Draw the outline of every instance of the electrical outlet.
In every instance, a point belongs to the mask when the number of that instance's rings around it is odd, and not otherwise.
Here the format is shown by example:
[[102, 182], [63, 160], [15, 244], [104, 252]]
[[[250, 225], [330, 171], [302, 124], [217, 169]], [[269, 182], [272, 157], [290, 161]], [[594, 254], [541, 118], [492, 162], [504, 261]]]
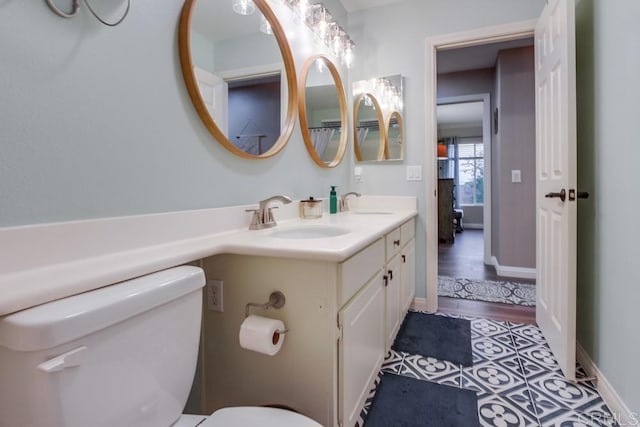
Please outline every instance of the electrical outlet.
[[206, 284], [207, 306], [208, 310], [212, 311], [223, 312], [223, 280], [207, 280]]

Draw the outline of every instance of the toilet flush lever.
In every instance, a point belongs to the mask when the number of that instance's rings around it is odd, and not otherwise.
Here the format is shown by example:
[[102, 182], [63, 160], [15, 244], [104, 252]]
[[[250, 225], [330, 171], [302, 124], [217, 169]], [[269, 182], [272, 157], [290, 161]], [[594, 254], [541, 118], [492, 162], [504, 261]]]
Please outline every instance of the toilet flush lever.
[[86, 346], [82, 346], [65, 353], [64, 353], [38, 365], [38, 369], [47, 373], [57, 372], [67, 368], [81, 365], [83, 360], [83, 354], [88, 349]]

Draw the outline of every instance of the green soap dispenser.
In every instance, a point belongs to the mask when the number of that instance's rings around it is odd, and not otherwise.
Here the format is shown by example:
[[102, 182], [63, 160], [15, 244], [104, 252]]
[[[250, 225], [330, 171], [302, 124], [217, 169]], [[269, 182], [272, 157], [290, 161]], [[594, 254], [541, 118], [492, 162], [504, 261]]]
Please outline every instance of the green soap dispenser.
[[331, 186], [330, 197], [330, 209], [329, 213], [332, 214], [336, 214], [337, 212], [337, 200], [336, 189], [335, 191], [336, 186]]

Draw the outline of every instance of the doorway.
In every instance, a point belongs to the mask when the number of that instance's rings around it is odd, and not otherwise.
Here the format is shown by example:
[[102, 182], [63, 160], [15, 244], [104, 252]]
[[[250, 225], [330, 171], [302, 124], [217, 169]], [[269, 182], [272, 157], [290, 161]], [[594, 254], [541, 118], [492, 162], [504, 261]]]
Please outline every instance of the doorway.
[[[465, 92], [447, 91], [439, 90], [439, 74], [457, 72], [461, 69], [442, 69], [442, 64], [446, 64], [448, 57], [455, 56], [455, 50], [463, 51], [464, 61], [471, 61], [475, 57], [470, 53], [473, 48], [501, 43], [505, 49], [530, 44], [536, 21], [526, 21], [487, 29], [432, 38], [427, 41], [427, 69], [433, 76], [427, 84], [427, 153], [436, 152], [436, 142], [443, 140], [443, 132], [438, 133], [437, 111], [438, 105], [467, 104], [475, 102], [482, 103], [482, 124], [480, 130], [476, 123], [475, 135], [462, 134], [463, 137], [475, 137], [475, 140], [459, 140], [446, 150], [448, 154], [453, 154], [453, 159], [447, 158], [444, 162], [449, 164], [449, 171], [456, 168], [455, 162], [460, 160], [455, 147], [464, 141], [466, 150], [471, 146], [474, 150], [473, 157], [478, 158], [477, 151], [482, 150], [483, 175], [482, 180], [482, 195], [485, 200], [481, 203], [476, 199], [466, 205], [477, 205], [467, 209], [477, 214], [481, 204], [482, 220], [472, 219], [473, 215], [467, 214], [467, 221], [471, 226], [467, 237], [474, 233], [479, 234], [473, 228], [482, 229], [482, 253], [479, 258], [483, 265], [477, 267], [478, 270], [485, 270], [485, 266], [501, 275], [516, 276], [521, 272], [509, 270], [500, 272], [494, 254], [496, 240], [492, 230], [496, 222], [496, 217], [492, 213], [492, 193], [497, 187], [492, 181], [491, 167], [496, 158], [497, 153], [492, 153], [492, 139], [495, 146], [495, 136], [497, 112], [494, 90], [495, 75], [484, 76], [485, 85], [473, 92], [473, 84], [469, 85]], [[438, 306], [438, 257], [439, 239], [437, 222], [427, 221], [427, 287], [426, 310], [436, 311]], [[427, 176], [433, 176], [433, 182], [427, 182], [427, 197], [437, 196], [438, 180], [443, 160], [435, 162], [429, 155], [425, 168]], [[427, 206], [427, 216], [438, 218], [438, 203], [436, 198], [435, 202]], [[460, 194], [461, 188], [456, 188], [453, 195], [458, 198], [453, 207], [460, 210]], [[495, 51], [488, 67], [486, 65], [474, 68], [483, 69], [495, 67]], [[459, 242], [463, 241], [465, 218], [461, 216], [462, 228], [459, 232]], [[531, 214], [535, 219], [535, 194]], [[535, 277], [535, 265], [527, 273]], [[457, 187], [466, 186], [459, 181], [460, 173], [458, 173]], [[475, 189], [478, 189], [478, 177], [475, 176]], [[468, 70], [474, 69], [467, 64], [462, 65]], [[460, 57], [452, 62], [460, 63]], [[437, 101], [432, 104], [431, 99]]]
[[[538, 20], [519, 22], [430, 38], [426, 40], [426, 155], [425, 172], [428, 178], [425, 186], [427, 202], [426, 240], [426, 310], [438, 311], [437, 258], [437, 203], [431, 203], [437, 196], [437, 170], [433, 158], [436, 152], [436, 101], [437, 97], [436, 74], [436, 55], [439, 50], [481, 45], [490, 42], [505, 41], [534, 36], [535, 76], [535, 149], [536, 168], [534, 173], [535, 197], [535, 275], [539, 280], [536, 292], [536, 320], [543, 332], [566, 377], [575, 381], [575, 369], [577, 213], [576, 205], [577, 169], [575, 26], [575, 3], [571, 0], [549, 0]], [[512, 172], [513, 181], [518, 176]]]
[[437, 52], [437, 80], [438, 196], [438, 283], [440, 300], [451, 298], [533, 307], [535, 302], [535, 108], [533, 38], [527, 37], [509, 41], [446, 50]]

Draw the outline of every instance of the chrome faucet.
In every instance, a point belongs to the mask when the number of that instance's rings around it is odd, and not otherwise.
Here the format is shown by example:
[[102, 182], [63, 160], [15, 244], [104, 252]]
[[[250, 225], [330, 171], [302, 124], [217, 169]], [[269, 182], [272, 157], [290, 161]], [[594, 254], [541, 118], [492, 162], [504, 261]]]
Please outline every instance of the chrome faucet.
[[288, 204], [292, 202], [291, 198], [283, 195], [276, 195], [259, 202], [259, 209], [248, 209], [247, 212], [253, 212], [252, 219], [249, 228], [251, 230], [259, 230], [273, 227], [277, 225], [273, 215], [272, 209], [278, 208], [276, 207], [269, 207], [270, 202], [279, 201], [284, 204]]
[[339, 211], [344, 212], [349, 211], [349, 207], [347, 201], [347, 197], [352, 196], [361, 197], [361, 194], [356, 192], [349, 192], [342, 195], [341, 195], [339, 203]]

